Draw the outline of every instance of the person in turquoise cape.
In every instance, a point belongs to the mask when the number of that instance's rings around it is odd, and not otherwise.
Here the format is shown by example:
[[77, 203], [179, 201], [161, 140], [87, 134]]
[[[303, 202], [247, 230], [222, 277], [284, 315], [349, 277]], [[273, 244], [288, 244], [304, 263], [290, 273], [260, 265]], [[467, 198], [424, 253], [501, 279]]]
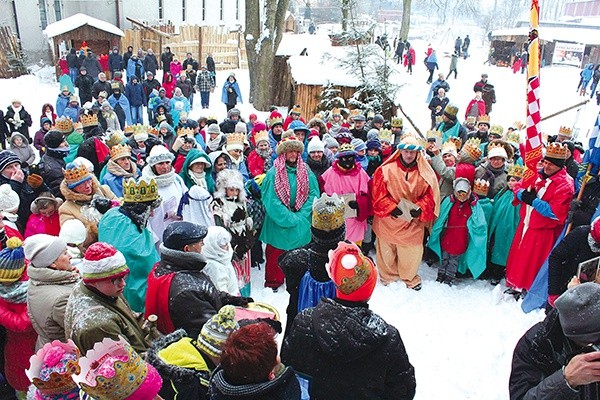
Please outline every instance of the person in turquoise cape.
[[473, 186], [473, 191], [478, 197], [478, 203], [481, 207], [485, 217], [486, 223], [489, 225], [491, 221], [494, 205], [493, 206], [494, 199], [489, 197], [490, 183], [483, 179], [475, 179]]

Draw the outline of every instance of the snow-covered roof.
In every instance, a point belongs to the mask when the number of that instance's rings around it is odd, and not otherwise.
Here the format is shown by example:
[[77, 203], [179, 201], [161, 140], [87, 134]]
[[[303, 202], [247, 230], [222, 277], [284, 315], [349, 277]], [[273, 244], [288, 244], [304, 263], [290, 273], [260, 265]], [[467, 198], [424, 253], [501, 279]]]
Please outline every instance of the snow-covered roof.
[[45, 34], [50, 38], [57, 36], [76, 29], [85, 25], [89, 25], [101, 30], [123, 37], [125, 36], [124, 32], [117, 27], [107, 22], [92, 17], [82, 13], [79, 13], [48, 25], [44, 31]]
[[[538, 31], [540, 39], [551, 42], [554, 41], [561, 41], [581, 43], [592, 45], [596, 45], [600, 44], [600, 30], [571, 27], [539, 27]], [[529, 27], [516, 27], [518, 28], [513, 28], [497, 30], [492, 31], [491, 35], [492, 37], [513, 36], [528, 36], [529, 31]]]
[[330, 82], [335, 85], [351, 87], [359, 87], [360, 81], [355, 74], [350, 75], [340, 68], [334, 60], [325, 60], [321, 54], [312, 55], [300, 56], [299, 55], [291, 56], [288, 60], [293, 80], [298, 84], [315, 85], [324, 85]]

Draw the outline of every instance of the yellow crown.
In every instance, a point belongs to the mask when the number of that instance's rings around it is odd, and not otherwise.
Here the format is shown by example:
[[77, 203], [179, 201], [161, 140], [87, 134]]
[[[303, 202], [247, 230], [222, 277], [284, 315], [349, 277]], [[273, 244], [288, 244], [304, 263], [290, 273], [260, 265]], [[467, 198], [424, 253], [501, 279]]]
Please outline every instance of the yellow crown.
[[502, 137], [504, 130], [502, 126], [498, 125], [492, 125], [489, 130], [489, 134], [492, 134]]
[[129, 136], [134, 133], [134, 126], [130, 125], [129, 125], [125, 127], [123, 131], [124, 131], [125, 135]]
[[433, 130], [428, 130], [426, 135], [427, 139], [440, 139], [442, 138], [442, 134], [441, 131]]
[[518, 147], [520, 144], [521, 139], [519, 134], [518, 131], [513, 131], [515, 132], [510, 132], [506, 134], [506, 138], [505, 140], [509, 143], [516, 145]]
[[507, 174], [509, 176], [510, 176], [521, 179], [523, 177], [524, 173], [524, 167], [515, 164], [508, 167]]
[[330, 231], [341, 227], [344, 223], [345, 204], [343, 199], [336, 194], [329, 196], [325, 193], [323, 193], [320, 198], [314, 200], [312, 208], [312, 226], [317, 229], [321, 230]]
[[135, 134], [148, 133], [149, 126], [141, 124], [136, 124], [132, 126], [132, 133]]
[[98, 124], [98, 118], [96, 114], [82, 114], [80, 118], [80, 121], [85, 129], [85, 127], [90, 127], [97, 126]]
[[455, 137], [453, 136], [448, 138], [447, 142], [453, 142], [457, 150], [461, 149], [462, 145], [462, 139], [459, 137]]
[[177, 132], [177, 136], [183, 136], [194, 137], [194, 133], [193, 129], [189, 128], [179, 128]]
[[147, 129], [147, 133], [149, 134], [157, 137], [159, 134], [159, 130], [154, 127], [150, 127], [150, 125]]
[[564, 126], [561, 126], [558, 133], [559, 135], [564, 136], [571, 137], [572, 135], [572, 129], [568, 127]]
[[125, 139], [125, 136], [123, 132], [119, 130], [115, 130], [111, 132], [111, 133], [108, 140], [106, 142], [107, 146], [110, 148], [117, 145], [122, 143]]
[[456, 146], [454, 142], [450, 140], [449, 140], [442, 144], [442, 149], [441, 147], [442, 154], [443, 154], [447, 152], [452, 152], [456, 156], [457, 149]]
[[[77, 385], [71, 375], [80, 373], [79, 361], [80, 353], [73, 341], [69, 339], [67, 343], [63, 343], [57, 340], [46, 344], [34, 355], [30, 359], [30, 367], [25, 372], [31, 381], [39, 391], [44, 395], [49, 396], [65, 394], [76, 389]], [[57, 347], [62, 348], [65, 355], [69, 354], [69, 358], [63, 358], [66, 360], [62, 374], [57, 371], [52, 371], [44, 381], [39, 376], [45, 359], [49, 351]]]
[[302, 110], [302, 109], [301, 105], [297, 104], [295, 105], [294, 105], [290, 113], [292, 113], [301, 114]]
[[116, 160], [125, 157], [130, 157], [131, 155], [131, 149], [129, 145], [125, 144], [119, 144], [112, 146], [110, 149], [110, 156], [111, 160], [115, 161]]
[[400, 117], [392, 117], [391, 122], [391, 127], [394, 128], [402, 128], [403, 126], [403, 119]]
[[260, 141], [265, 141], [269, 142], [269, 136], [267, 131], [265, 130], [261, 130], [263, 131], [256, 132], [254, 135], [254, 141], [257, 145]]
[[62, 117], [57, 119], [56, 120], [54, 128], [55, 129], [64, 134], [68, 134], [72, 132], [73, 130], [73, 122], [70, 118], [66, 117]]
[[482, 154], [482, 149], [481, 151], [480, 144], [481, 144], [480, 139], [476, 138], [471, 138], [467, 140], [462, 149], [461, 152], [464, 152], [469, 155], [472, 159], [476, 161], [480, 158]]
[[341, 117], [341, 110], [338, 108], [336, 107], [331, 110], [331, 116], [333, 117], [335, 115], [340, 115]]
[[489, 127], [490, 123], [490, 119], [489, 115], [485, 114], [486, 115], [482, 115], [477, 118], [477, 124], [484, 123], [488, 124]]
[[546, 151], [545, 157], [564, 160], [568, 159], [568, 147], [560, 143], [553, 142], [548, 144]]
[[68, 185], [77, 183], [82, 181], [90, 175], [88, 169], [82, 164], [78, 166], [74, 165], [71, 165], [71, 168], [67, 168], [66, 170], [63, 170], [63, 174], [66, 181]]
[[141, 178], [138, 184], [132, 177], [123, 181], [123, 201], [129, 203], [151, 202], [159, 199], [158, 187], [154, 179], [152, 179], [148, 182]]
[[[107, 337], [101, 342], [96, 343], [92, 349], [88, 350], [85, 356], [80, 359], [81, 372], [72, 377], [87, 394], [97, 399], [125, 399], [132, 395], [143, 383], [148, 373], [148, 365], [121, 336], [118, 342]], [[113, 377], [104, 376], [103, 372]], [[99, 367], [103, 367], [101, 372]]]
[[[269, 126], [271, 126], [271, 127], [277, 124], [282, 124], [283, 122], [282, 118], [280, 117], [276, 117], [274, 118], [270, 118], [269, 121]], [[318, 118], [321, 119], [320, 115]], [[316, 119], [316, 116], [315, 117]]]
[[490, 187], [490, 183], [487, 181], [483, 179], [475, 179], [473, 186], [473, 192], [478, 195], [483, 196], [487, 196]]
[[474, 125], [476, 122], [476, 117], [474, 116], [468, 115], [470, 116], [467, 116], [466, 120], [466, 124], [470, 124]]
[[[312, 119], [314, 119], [318, 120], [323, 121], [324, 117], [323, 116], [319, 111]], [[278, 120], [280, 118], [277, 118], [274, 120]]]
[[448, 104], [445, 108], [443, 112], [448, 115], [453, 116], [455, 117], [457, 114], [459, 110], [459, 109], [456, 105], [452, 104]]
[[379, 140], [381, 141], [385, 141], [391, 144], [394, 142], [394, 136], [391, 130], [385, 129], [380, 129], [378, 135]]
[[350, 118], [352, 118], [357, 116], [361, 114], [361, 111], [358, 109], [352, 109], [349, 114]]
[[232, 133], [227, 135], [227, 146], [228, 148], [233, 145], [241, 145], [243, 149], [246, 136], [244, 133]]

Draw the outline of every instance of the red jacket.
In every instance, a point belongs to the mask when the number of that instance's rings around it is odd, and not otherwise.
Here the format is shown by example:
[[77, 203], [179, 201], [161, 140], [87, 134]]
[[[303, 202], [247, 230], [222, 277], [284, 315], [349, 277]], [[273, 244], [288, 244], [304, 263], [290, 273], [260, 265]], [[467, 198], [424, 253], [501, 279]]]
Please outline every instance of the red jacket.
[[172, 281], [175, 274], [174, 273], [158, 276], [155, 273], [156, 268], [159, 263], [156, 263], [148, 278], [145, 315], [146, 318], [153, 314], [159, 317], [157, 321], [157, 329], [164, 334], [167, 334], [175, 331], [175, 328], [170, 316], [169, 303], [169, 293]]
[[33, 235], [38, 234], [46, 234], [54, 236], [58, 236], [60, 232], [60, 223], [58, 209], [53, 215], [48, 218], [40, 214], [31, 214], [28, 220], [26, 225], [24, 237], [26, 238]]
[[414, 49], [411, 47], [408, 51], [408, 52], [404, 54], [404, 66], [408, 66], [408, 53], [410, 53], [411, 57], [411, 65], [415, 65], [415, 59], [416, 57]]
[[176, 82], [173, 78], [170, 82], [167, 81], [163, 82], [162, 86], [165, 90], [165, 96], [170, 99], [173, 97], [174, 91], [176, 87]]
[[265, 173], [264, 168], [265, 160], [254, 150], [248, 155], [247, 162], [248, 170], [251, 177], [255, 177], [264, 173]]
[[[477, 117], [483, 115], [485, 115], [486, 111], [486, 108], [485, 103], [483, 99], [478, 100], [474, 99], [472, 99], [466, 108], [465, 113], [465, 120], [470, 115]], [[477, 115], [473, 112], [471, 112], [472, 108], [474, 108], [475, 104], [477, 107]]]
[[467, 226], [467, 222], [472, 214], [472, 205], [476, 204], [476, 199], [462, 203], [456, 200], [453, 194], [450, 199], [453, 203], [449, 213], [445, 228], [441, 240], [441, 249], [446, 252], [452, 255], [461, 255], [466, 252], [469, 241], [469, 234]]
[[[283, 127], [284, 131], [287, 130], [289, 126], [293, 120], [291, 116], [289, 115], [288, 115], [285, 120], [283, 124]], [[303, 117], [300, 117], [299, 120], [306, 124], [306, 123]]]

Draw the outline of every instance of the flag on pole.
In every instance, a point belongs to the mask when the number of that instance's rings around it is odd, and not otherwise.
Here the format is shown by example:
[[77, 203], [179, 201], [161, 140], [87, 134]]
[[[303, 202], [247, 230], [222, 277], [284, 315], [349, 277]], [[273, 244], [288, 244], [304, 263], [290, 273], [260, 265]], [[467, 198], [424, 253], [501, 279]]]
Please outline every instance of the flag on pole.
[[530, 18], [530, 28], [528, 48], [528, 68], [527, 91], [527, 110], [526, 127], [527, 139], [525, 145], [525, 164], [526, 168], [523, 179], [522, 187], [526, 188], [533, 185], [537, 177], [537, 164], [541, 160], [543, 145], [539, 126], [541, 118], [540, 113], [540, 82], [539, 78], [540, 66], [540, 57], [538, 33], [539, 21], [539, 0], [532, 0]]
[[600, 136], [600, 112], [599, 112], [595, 122], [594, 126], [590, 132], [588, 144], [588, 149], [585, 151], [582, 162], [579, 168], [575, 183], [576, 183], [576, 189], [579, 190], [584, 177], [589, 170], [589, 176], [596, 176], [600, 168], [600, 139], [597, 138]]

